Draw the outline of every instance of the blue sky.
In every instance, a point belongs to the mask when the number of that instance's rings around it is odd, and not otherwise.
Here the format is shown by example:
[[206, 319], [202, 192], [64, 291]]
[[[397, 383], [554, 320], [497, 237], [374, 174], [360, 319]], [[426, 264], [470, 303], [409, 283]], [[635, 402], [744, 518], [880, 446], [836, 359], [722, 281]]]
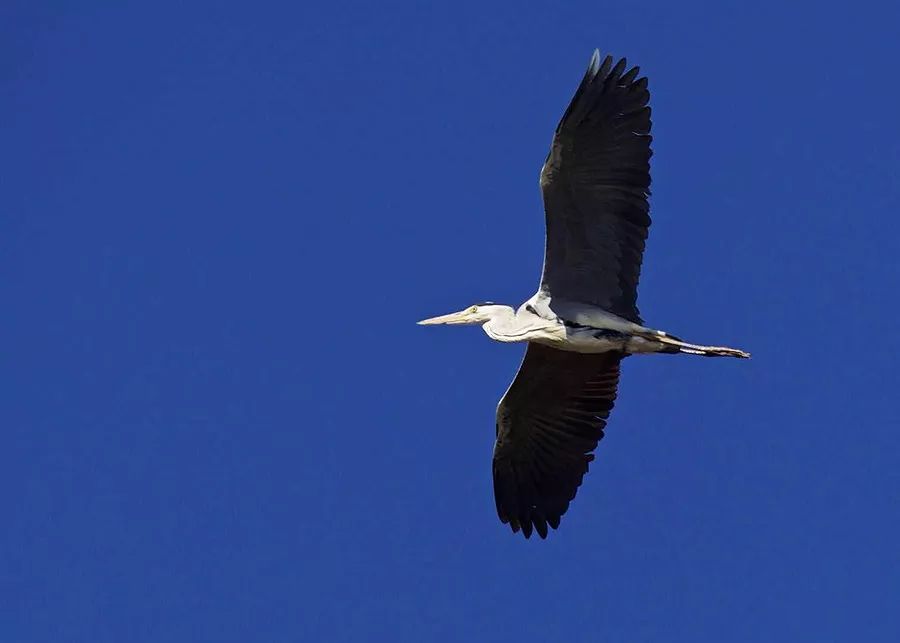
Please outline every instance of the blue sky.
[[[900, 635], [900, 437], [897, 405], [900, 98], [896, 5], [764, 3], [324, 3], [4, 3], [0, 13], [0, 384], [0, 507], [0, 639], [7, 641], [647, 641], [896, 641]], [[754, 352], [751, 362], [664, 356], [630, 358], [624, 365], [620, 396], [595, 463], [560, 530], [545, 541], [520, 539], [497, 522], [489, 479], [495, 405], [519, 365], [521, 347], [492, 344], [478, 329], [422, 329], [414, 321], [486, 299], [517, 304], [535, 292], [541, 264], [543, 221], [537, 177], [551, 134], [595, 47], [641, 65], [650, 78], [654, 116], [652, 225], [638, 302], [648, 323], [695, 341], [736, 345]]]

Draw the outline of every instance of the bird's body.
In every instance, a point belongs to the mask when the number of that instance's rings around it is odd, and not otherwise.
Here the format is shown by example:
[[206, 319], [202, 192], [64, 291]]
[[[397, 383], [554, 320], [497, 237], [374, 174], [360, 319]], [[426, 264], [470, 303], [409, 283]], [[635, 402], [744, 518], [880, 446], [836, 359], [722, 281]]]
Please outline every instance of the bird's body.
[[[490, 315], [482, 328], [490, 338], [503, 343], [534, 342], [560, 350], [587, 354], [617, 352], [628, 354], [651, 353], [675, 353], [679, 352], [746, 357], [745, 352], [725, 347], [701, 346], [686, 343], [667, 333], [637, 324], [595, 306], [560, 300], [551, 302], [543, 293], [539, 292], [515, 310], [508, 306], [490, 304], [479, 306], [479, 310]], [[425, 320], [426, 323], [448, 323], [436, 321]]]
[[728, 347], [689, 344], [670, 334], [644, 326], [635, 304], [642, 257], [650, 223], [649, 206], [650, 112], [646, 78], [638, 78], [638, 67], [627, 70], [624, 58], [614, 66], [609, 55], [601, 63], [597, 52], [561, 121], [541, 172], [547, 231], [543, 274], [538, 292], [517, 309], [492, 303], [471, 306], [460, 312], [424, 320], [419, 324], [481, 324], [487, 335], [498, 342], [528, 344], [520, 370], [498, 406], [493, 464], [494, 491], [499, 518], [528, 537], [535, 531], [545, 538], [549, 527], [556, 528], [580, 486], [616, 398], [620, 361], [628, 355], [643, 353], [683, 353], [707, 356], [750, 357], [746, 352]]

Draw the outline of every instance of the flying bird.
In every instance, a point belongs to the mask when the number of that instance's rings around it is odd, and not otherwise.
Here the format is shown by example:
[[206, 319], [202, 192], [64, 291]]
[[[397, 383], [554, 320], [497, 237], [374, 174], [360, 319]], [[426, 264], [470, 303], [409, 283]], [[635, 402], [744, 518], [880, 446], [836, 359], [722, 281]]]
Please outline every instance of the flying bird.
[[549, 528], [557, 529], [594, 457], [616, 397], [621, 361], [631, 354], [660, 353], [748, 358], [750, 354], [734, 348], [690, 344], [668, 333], [643, 325], [636, 302], [642, 257], [651, 221], [649, 214], [651, 133], [648, 81], [623, 59], [616, 61], [595, 51], [585, 74], [556, 129], [539, 177], [545, 212], [546, 234], [543, 270], [538, 292], [517, 309], [489, 302], [471, 306], [459, 312], [423, 320], [418, 324], [479, 324], [491, 339], [501, 342], [523, 342], [527, 345], [520, 369], [497, 407], [493, 464], [493, 487], [499, 519], [528, 538], [535, 532], [545, 539]]

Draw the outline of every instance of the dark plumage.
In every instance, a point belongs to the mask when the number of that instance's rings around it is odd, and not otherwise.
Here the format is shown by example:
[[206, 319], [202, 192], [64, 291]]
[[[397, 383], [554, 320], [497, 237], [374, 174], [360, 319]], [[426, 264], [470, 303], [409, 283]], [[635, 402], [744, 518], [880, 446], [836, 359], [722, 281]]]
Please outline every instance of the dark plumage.
[[520, 529], [529, 538], [534, 528], [542, 538], [547, 537], [547, 525], [557, 529], [561, 516], [565, 513], [594, 457], [592, 452], [604, 434], [603, 430], [616, 397], [621, 353], [582, 354], [558, 350], [529, 342], [519, 373], [498, 406], [493, 464], [494, 493], [499, 518], [516, 532]]
[[599, 64], [599, 54], [595, 51], [587, 71], [557, 128], [541, 176], [547, 230], [544, 271], [540, 287], [557, 297], [594, 305], [640, 324], [637, 302], [637, 289], [643, 252], [650, 224], [648, 197], [650, 193], [651, 124], [647, 78], [637, 78], [639, 67], [624, 72], [627, 60], [621, 59], [614, 67], [610, 55]]
[[503, 305], [476, 305], [458, 312], [422, 320], [420, 324], [480, 324], [490, 338], [503, 342], [528, 342], [518, 373], [497, 408], [492, 480], [499, 519], [528, 538], [535, 532], [545, 539], [550, 528], [557, 529], [584, 478], [616, 398], [621, 359], [637, 353], [684, 354], [749, 358], [749, 353], [731, 347], [690, 344], [669, 333], [642, 325], [637, 303], [637, 289], [650, 221], [649, 206], [651, 125], [647, 78], [638, 78], [638, 67], [628, 68], [625, 60], [602, 59], [597, 51], [557, 127], [540, 178], [547, 228], [543, 272], [538, 292], [517, 309]]
[[[636, 323], [641, 323], [636, 301], [642, 256], [650, 225], [649, 208], [651, 122], [647, 78], [638, 78], [638, 66], [627, 71], [625, 58], [614, 65], [610, 55], [601, 62], [597, 51], [557, 128], [541, 174], [547, 233], [541, 289], [554, 297], [592, 304]], [[497, 435], [493, 463], [494, 492], [499, 518], [529, 538], [533, 530], [546, 538], [548, 525], [556, 529], [587, 472], [616, 396], [621, 353], [584, 354], [565, 352], [530, 342], [518, 375], [497, 408]], [[534, 373], [546, 374], [537, 380]]]

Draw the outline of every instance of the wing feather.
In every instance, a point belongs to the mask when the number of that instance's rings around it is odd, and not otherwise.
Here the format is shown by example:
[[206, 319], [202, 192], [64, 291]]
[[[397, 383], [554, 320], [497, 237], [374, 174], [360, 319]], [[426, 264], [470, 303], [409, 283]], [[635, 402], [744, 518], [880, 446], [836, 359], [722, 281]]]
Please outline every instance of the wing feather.
[[634, 67], [627, 71], [627, 61], [621, 58], [613, 67], [612, 56], [606, 56], [600, 64], [599, 52], [595, 51], [584, 77], [557, 128], [541, 176], [547, 233], [541, 289], [556, 298], [594, 305], [637, 323], [641, 322], [637, 304], [637, 290], [644, 247], [651, 221], [649, 214], [651, 135], [651, 115], [646, 77], [637, 78], [640, 68]]
[[616, 398], [621, 353], [583, 354], [558, 350], [538, 344], [530, 343], [519, 371], [497, 409], [497, 436], [494, 449], [493, 472], [495, 498], [498, 514], [502, 522], [509, 524], [514, 532], [521, 530], [527, 539], [534, 530], [544, 539], [547, 534], [547, 526], [556, 529], [583, 479]]

